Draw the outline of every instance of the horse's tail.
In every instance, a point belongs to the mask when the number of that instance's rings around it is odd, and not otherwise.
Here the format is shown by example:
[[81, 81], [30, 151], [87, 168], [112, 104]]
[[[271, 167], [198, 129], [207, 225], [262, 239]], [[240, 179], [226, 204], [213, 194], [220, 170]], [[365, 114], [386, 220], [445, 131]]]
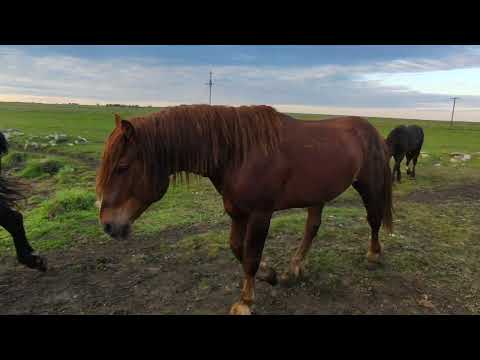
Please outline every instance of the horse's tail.
[[389, 159], [387, 147], [385, 144], [385, 155], [383, 163], [383, 211], [382, 221], [383, 225], [387, 232], [392, 233], [393, 231], [393, 211], [392, 188], [393, 185], [391, 172], [389, 164]]
[[2, 176], [0, 178], [0, 205], [6, 206], [10, 208], [13, 208], [17, 206], [17, 202], [26, 199], [21, 190], [24, 186], [23, 184], [13, 179], [7, 179]]
[[[8, 179], [0, 174], [0, 204], [11, 208], [16, 206], [17, 202], [21, 200], [25, 199], [25, 197], [22, 193], [21, 189], [25, 186], [18, 181], [13, 179]], [[0, 131], [0, 162], [2, 156], [8, 153], [8, 142], [3, 134]]]
[[3, 133], [1, 131], [0, 134], [0, 171], [1, 169], [1, 157], [7, 153], [8, 153], [8, 142]]
[[4, 155], [8, 152], [8, 143], [3, 133], [1, 131], [0, 134], [0, 157]]

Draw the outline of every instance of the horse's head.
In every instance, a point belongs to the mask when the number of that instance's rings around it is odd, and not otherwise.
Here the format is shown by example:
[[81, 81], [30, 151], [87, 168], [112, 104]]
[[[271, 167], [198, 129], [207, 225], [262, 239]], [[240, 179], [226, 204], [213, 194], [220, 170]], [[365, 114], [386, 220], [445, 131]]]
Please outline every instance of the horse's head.
[[153, 149], [149, 149], [147, 144], [151, 142], [143, 139], [145, 132], [135, 128], [131, 123], [125, 120], [121, 120], [119, 116], [115, 115], [116, 127], [106, 141], [101, 166], [97, 175], [97, 189], [98, 205], [100, 209], [100, 220], [105, 232], [114, 238], [126, 238], [130, 234], [131, 224], [154, 202], [160, 200], [168, 189], [169, 181], [169, 174], [161, 170], [154, 160]]

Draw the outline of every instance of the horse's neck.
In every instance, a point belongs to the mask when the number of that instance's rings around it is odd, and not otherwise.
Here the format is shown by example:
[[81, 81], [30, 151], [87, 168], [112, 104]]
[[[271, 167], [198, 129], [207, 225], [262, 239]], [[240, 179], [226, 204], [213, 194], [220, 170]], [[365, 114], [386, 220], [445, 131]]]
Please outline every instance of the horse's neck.
[[[203, 177], [209, 178], [216, 187], [220, 187], [223, 180], [225, 168], [229, 161], [229, 159], [225, 156], [222, 157], [215, 162], [213, 158], [213, 154], [204, 149], [205, 145], [200, 142], [194, 146], [190, 146], [187, 150], [180, 148], [174, 150], [172, 156], [178, 156], [179, 162], [177, 166], [171, 170], [171, 175], [183, 172], [189, 173]], [[196, 155], [200, 153], [207, 154], [212, 158], [200, 158]], [[203, 166], [206, 162], [208, 166]], [[192, 160], [197, 159], [198, 161]]]

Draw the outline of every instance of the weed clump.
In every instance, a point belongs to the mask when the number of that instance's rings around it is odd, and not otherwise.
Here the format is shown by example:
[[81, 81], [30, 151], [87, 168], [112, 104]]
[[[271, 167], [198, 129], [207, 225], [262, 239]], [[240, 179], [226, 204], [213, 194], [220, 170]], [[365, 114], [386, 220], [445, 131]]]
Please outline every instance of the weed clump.
[[75, 172], [75, 170], [72, 166], [68, 165], [66, 165], [60, 169], [56, 175], [58, 179], [59, 183], [64, 184], [74, 183], [75, 182], [79, 180], [77, 178], [73, 176]]
[[75, 211], [90, 210], [94, 210], [95, 208], [94, 204], [96, 199], [96, 193], [82, 189], [70, 189], [68, 190], [60, 191], [56, 193], [55, 197], [51, 199], [44, 204], [45, 215], [48, 219], [52, 219], [61, 215], [66, 214], [72, 215]]
[[2, 167], [4, 167], [10, 169], [17, 169], [22, 168], [25, 164], [27, 160], [27, 154], [22, 152], [11, 152], [1, 159], [2, 163]]
[[40, 160], [36, 160], [28, 162], [25, 168], [20, 174], [22, 177], [31, 179], [32, 178], [37, 178], [49, 175], [54, 175], [59, 172], [60, 169], [64, 167], [64, 163], [58, 160], [54, 159], [47, 159]]

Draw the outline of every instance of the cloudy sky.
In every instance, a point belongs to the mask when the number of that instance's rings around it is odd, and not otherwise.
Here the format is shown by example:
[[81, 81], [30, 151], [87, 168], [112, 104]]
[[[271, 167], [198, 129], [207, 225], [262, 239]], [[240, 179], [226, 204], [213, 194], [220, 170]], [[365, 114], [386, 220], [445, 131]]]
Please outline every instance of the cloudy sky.
[[270, 104], [282, 111], [316, 113], [347, 114], [450, 120], [452, 96], [459, 96], [454, 119], [465, 121], [480, 121], [480, 46], [0, 46], [0, 101], [73, 102], [89, 104], [120, 103], [146, 105], [170, 105], [208, 102], [208, 75], [211, 70], [214, 76], [213, 104]]

